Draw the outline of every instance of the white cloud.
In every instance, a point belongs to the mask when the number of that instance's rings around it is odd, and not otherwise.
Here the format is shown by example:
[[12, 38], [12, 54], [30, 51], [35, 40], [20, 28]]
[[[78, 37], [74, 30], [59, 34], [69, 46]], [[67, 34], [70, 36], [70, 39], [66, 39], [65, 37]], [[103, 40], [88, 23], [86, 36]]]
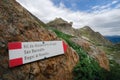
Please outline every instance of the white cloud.
[[118, 4], [117, 5], [115, 8], [120, 8], [120, 3]]
[[111, 3], [114, 4], [118, 3], [118, 0], [115, 0]]
[[110, 3], [102, 5], [96, 5], [91, 8], [94, 10], [101, 10], [110, 8], [111, 6], [118, 3], [118, 0], [115, 0]]
[[65, 5], [61, 2], [60, 1], [60, 6], [58, 7], [65, 8]]
[[94, 10], [99, 8], [101, 6], [97, 5], [95, 6], [93, 6], [92, 9]]
[[[120, 35], [120, 9], [116, 8], [117, 9], [111, 9], [107, 8], [109, 9], [96, 10], [91, 13], [87, 13], [79, 11], [76, 11], [76, 12], [69, 9], [65, 7], [65, 6], [62, 2], [59, 7], [55, 6], [52, 2], [51, 0], [16, 0], [20, 3], [27, 9], [32, 13], [38, 17], [38, 18], [46, 23], [52, 20], [57, 17], [60, 17], [68, 21], [73, 21], [74, 24], [73, 25], [74, 28], [80, 28], [86, 25], [90, 26], [93, 29], [97, 31], [98, 31], [104, 35]], [[110, 3], [109, 5], [105, 5], [109, 7], [110, 4], [113, 5], [111, 4], [116, 4], [117, 2], [113, 1], [115, 2]], [[101, 6], [94, 6], [93, 9], [99, 8]]]

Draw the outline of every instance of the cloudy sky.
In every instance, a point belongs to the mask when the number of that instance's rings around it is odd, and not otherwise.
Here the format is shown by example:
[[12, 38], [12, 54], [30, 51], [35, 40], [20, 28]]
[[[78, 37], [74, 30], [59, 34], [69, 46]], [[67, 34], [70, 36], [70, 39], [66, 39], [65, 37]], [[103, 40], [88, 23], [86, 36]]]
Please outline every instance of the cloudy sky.
[[41, 20], [46, 23], [50, 21], [55, 19], [56, 17], [60, 17], [69, 22], [72, 21], [73, 23], [73, 27], [76, 28], [80, 28], [87, 25], [88, 26], [89, 26], [94, 30], [99, 32], [104, 35], [120, 35], [120, 0], [17, 0], [20, 4], [24, 6], [24, 7], [36, 16]]

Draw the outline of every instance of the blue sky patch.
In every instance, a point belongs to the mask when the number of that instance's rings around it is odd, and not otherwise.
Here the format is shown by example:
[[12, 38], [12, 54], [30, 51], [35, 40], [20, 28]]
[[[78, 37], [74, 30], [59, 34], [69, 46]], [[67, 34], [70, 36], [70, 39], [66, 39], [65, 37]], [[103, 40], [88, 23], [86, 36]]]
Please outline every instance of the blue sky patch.
[[116, 5], [120, 3], [120, 0], [52, 0], [52, 1], [54, 4], [55, 5], [59, 7], [61, 3], [65, 5], [65, 7], [70, 9], [74, 11], [82, 11], [86, 12], [90, 11], [90, 12], [95, 10], [96, 9], [100, 9], [111, 8], [111, 9], [116, 7]]

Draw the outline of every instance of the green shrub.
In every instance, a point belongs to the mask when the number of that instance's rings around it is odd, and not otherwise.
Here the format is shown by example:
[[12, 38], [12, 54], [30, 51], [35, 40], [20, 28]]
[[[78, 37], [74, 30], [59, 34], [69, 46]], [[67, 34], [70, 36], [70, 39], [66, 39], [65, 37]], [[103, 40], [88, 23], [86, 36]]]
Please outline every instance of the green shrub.
[[83, 52], [83, 49], [78, 45], [71, 41], [70, 42], [70, 38], [73, 36], [69, 35], [68, 35], [56, 30], [53, 31], [56, 33], [58, 37], [60, 37], [66, 41], [69, 45], [70, 46], [74, 49], [75, 49], [78, 54], [80, 58], [78, 59], [80, 59], [78, 64], [76, 66], [73, 71], [74, 77], [75, 75], [74, 80], [103, 80], [103, 79], [100, 72], [101, 68], [100, 67], [96, 61], [90, 57], [89, 56], [84, 50]]
[[99, 65], [96, 61], [96, 60], [89, 56], [81, 47], [70, 40], [70, 38], [74, 37], [73, 36], [66, 34], [63, 33], [57, 30], [53, 30], [57, 35], [59, 37], [65, 40], [68, 44], [70, 46], [77, 52], [80, 58], [78, 59], [80, 59], [79, 62], [75, 67], [73, 71], [74, 76], [74, 80], [120, 80], [120, 66], [113, 61], [110, 61], [110, 65], [111, 63], [110, 67], [111, 71], [110, 72], [105, 70], [99, 66]]
[[120, 80], [120, 65], [115, 62], [114, 60], [110, 60], [110, 72], [104, 72], [105, 77], [106, 75], [106, 80]]

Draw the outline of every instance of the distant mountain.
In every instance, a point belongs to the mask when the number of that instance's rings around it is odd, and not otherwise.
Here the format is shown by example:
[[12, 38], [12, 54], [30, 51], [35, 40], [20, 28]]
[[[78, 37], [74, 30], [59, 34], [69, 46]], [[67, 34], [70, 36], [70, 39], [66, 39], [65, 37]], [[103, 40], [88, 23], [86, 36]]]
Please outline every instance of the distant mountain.
[[86, 26], [82, 28], [81, 28], [78, 30], [80, 34], [81, 35], [88, 38], [92, 43], [102, 45], [111, 45], [112, 43], [102, 35], [98, 32], [96, 32], [89, 27], [90, 26]]
[[105, 36], [107, 39], [114, 43], [120, 43], [120, 36]]
[[98, 32], [96, 32], [89, 27], [90, 26], [85, 26], [82, 28], [78, 29], [74, 29], [72, 26], [73, 23], [72, 22], [68, 22], [64, 20], [61, 18], [56, 18], [55, 20], [51, 21], [48, 23], [46, 24], [50, 27], [56, 29], [64, 33], [74, 36], [81, 37], [85, 39], [86, 39], [94, 44], [99, 45], [110, 45], [113, 44]]

